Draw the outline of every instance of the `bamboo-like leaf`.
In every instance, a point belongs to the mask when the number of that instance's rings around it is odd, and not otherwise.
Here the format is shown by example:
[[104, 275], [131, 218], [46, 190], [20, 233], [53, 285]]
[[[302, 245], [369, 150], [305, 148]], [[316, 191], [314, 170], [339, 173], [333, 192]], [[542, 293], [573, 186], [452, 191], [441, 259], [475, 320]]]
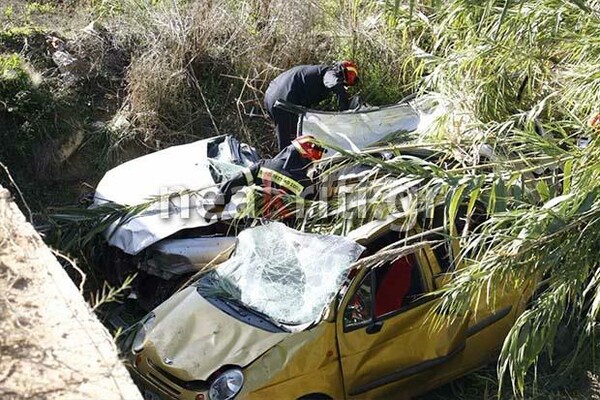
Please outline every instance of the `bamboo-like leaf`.
[[571, 186], [571, 179], [572, 171], [574, 160], [570, 159], [565, 162], [564, 171], [564, 176], [562, 184], [563, 186], [563, 195], [569, 193]]
[[539, 193], [541, 200], [545, 202], [546, 201], [550, 198], [550, 190], [545, 180], [538, 180], [536, 187], [538, 193]]
[[448, 210], [447, 225], [450, 229], [450, 235], [454, 237], [458, 236], [456, 229], [456, 225], [453, 221], [457, 219], [458, 208], [463, 202], [463, 193], [468, 185], [466, 184], [462, 184], [454, 189], [451, 193], [450, 202], [445, 206]]
[[594, 11], [590, 9], [590, 8], [584, 1], [580, 0], [569, 0], [570, 2], [574, 4], [578, 7], [583, 11], [588, 13]]
[[472, 214], [477, 201], [479, 200], [479, 196], [481, 192], [481, 187], [478, 186], [472, 190], [469, 194], [469, 202], [467, 208], [467, 215], [471, 215]]
[[494, 35], [494, 40], [498, 40], [498, 38], [502, 25], [503, 24], [506, 17], [506, 15], [510, 6], [510, 0], [505, 0], [505, 3], [501, 14], [497, 24], [496, 31]]

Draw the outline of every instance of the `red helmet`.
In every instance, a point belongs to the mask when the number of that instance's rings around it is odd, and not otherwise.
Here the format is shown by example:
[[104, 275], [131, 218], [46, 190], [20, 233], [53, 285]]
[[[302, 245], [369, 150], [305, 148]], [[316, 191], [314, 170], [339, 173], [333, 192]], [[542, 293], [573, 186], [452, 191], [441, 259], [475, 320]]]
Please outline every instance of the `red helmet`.
[[358, 80], [358, 67], [353, 61], [345, 60], [341, 62], [343, 70], [344, 78], [344, 84], [348, 86], [352, 86], [356, 84]]
[[293, 144], [296, 149], [301, 156], [301, 157], [309, 159], [313, 161], [318, 160], [322, 158], [324, 152], [324, 148], [320, 145], [318, 143], [314, 137], [310, 135], [303, 135], [293, 140]]

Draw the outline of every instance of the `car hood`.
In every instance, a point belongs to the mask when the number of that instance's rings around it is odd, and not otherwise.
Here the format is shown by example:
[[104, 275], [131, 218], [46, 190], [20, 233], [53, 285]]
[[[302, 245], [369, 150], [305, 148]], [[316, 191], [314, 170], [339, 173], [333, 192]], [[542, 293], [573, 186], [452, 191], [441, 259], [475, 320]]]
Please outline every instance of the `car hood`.
[[211, 374], [224, 365], [236, 365], [243, 368], [292, 333], [273, 333], [251, 326], [228, 315], [211, 304], [197, 293], [196, 287], [188, 287], [172, 297], [155, 310], [156, 320], [153, 329], [148, 333], [146, 350], [153, 363], [165, 371], [185, 381], [198, 380], [207, 380]]

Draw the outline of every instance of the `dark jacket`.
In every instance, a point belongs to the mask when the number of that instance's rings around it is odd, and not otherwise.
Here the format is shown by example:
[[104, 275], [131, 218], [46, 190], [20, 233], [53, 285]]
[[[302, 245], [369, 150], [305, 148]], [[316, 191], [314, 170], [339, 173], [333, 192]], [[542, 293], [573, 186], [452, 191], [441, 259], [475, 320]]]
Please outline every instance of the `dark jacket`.
[[333, 93], [337, 96], [339, 110], [342, 111], [349, 109], [349, 98], [344, 86], [343, 70], [341, 66], [315, 65], [302, 65], [291, 68], [281, 74], [271, 82], [265, 94], [265, 106], [271, 115], [276, 100], [284, 100], [297, 105], [308, 107], [313, 106], [326, 99]]

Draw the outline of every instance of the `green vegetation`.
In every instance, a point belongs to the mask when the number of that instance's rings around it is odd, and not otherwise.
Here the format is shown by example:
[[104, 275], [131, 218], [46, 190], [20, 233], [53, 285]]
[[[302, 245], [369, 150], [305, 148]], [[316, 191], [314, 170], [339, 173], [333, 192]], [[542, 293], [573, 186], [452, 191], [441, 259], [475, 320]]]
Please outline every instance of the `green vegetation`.
[[[250, 109], [261, 110], [263, 93], [273, 76], [293, 65], [351, 58], [361, 66], [360, 97], [373, 105], [388, 104], [416, 91], [438, 93], [449, 112], [433, 127], [416, 138], [423, 147], [434, 147], [447, 156], [442, 160], [418, 166], [399, 159], [382, 162], [363, 154], [347, 154], [347, 163], [374, 163], [390, 175], [378, 183], [387, 189], [370, 203], [377, 204], [400, 183], [393, 177], [427, 178], [427, 189], [445, 203], [449, 220], [456, 212], [458, 203], [483, 204], [490, 218], [473, 233], [453, 232], [470, 252], [462, 254], [469, 266], [459, 274], [456, 284], [445, 289], [446, 309], [465, 309], [492, 285], [502, 283], [519, 287], [525, 276], [538, 275], [543, 283], [528, 312], [520, 318], [504, 346], [497, 370], [518, 396], [538, 397], [532, 389], [534, 365], [585, 365], [597, 375], [597, 366], [589, 359], [598, 352], [595, 341], [600, 310], [600, 187], [600, 140], [597, 128], [586, 123], [600, 111], [600, 1], [554, 0], [507, 1], [435, 0], [386, 1], [222, 0], [85, 0], [57, 3], [9, 1], [0, 12], [0, 160], [9, 166], [38, 211], [55, 204], [76, 201], [72, 192], [84, 180], [93, 184], [104, 171], [122, 160], [150, 151], [220, 133], [234, 133], [266, 155], [274, 154], [274, 136], [268, 120], [248, 118]], [[55, 160], [65, 141], [83, 132], [83, 138], [66, 157]], [[572, 352], [561, 349], [566, 329], [573, 341]], [[78, 62], [58, 65], [62, 49]], [[484, 380], [492, 398], [497, 392], [497, 382], [488, 386], [489, 375]], [[481, 162], [480, 149], [495, 154]], [[464, 391], [457, 398], [481, 398]], [[581, 139], [590, 139], [588, 147], [576, 146]], [[94, 20], [87, 33], [80, 30]]]
[[25, 68], [23, 60], [16, 54], [4, 55], [0, 59], [0, 71], [2, 71], [3, 88], [6, 92], [2, 93], [3, 98], [7, 98], [12, 95], [11, 91], [27, 89], [30, 86], [31, 80]]
[[17, 54], [0, 55], [0, 96], [3, 100], [0, 106], [0, 119], [3, 123], [3, 128], [0, 134], [0, 139], [4, 145], [0, 148], [0, 158], [10, 165], [23, 168], [26, 164], [27, 155], [32, 153], [35, 143], [39, 141], [50, 116], [49, 109], [55, 106], [49, 93], [40, 87], [41, 78], [24, 59]]
[[25, 4], [25, 11], [26, 15], [36, 14], [37, 13], [41, 14], [48, 13], [52, 12], [55, 8], [53, 4], [49, 3], [31, 2]]
[[5, 18], [9, 20], [12, 19], [12, 18], [14, 14], [14, 10], [12, 6], [13, 5], [9, 5], [5, 7], [2, 12]]

